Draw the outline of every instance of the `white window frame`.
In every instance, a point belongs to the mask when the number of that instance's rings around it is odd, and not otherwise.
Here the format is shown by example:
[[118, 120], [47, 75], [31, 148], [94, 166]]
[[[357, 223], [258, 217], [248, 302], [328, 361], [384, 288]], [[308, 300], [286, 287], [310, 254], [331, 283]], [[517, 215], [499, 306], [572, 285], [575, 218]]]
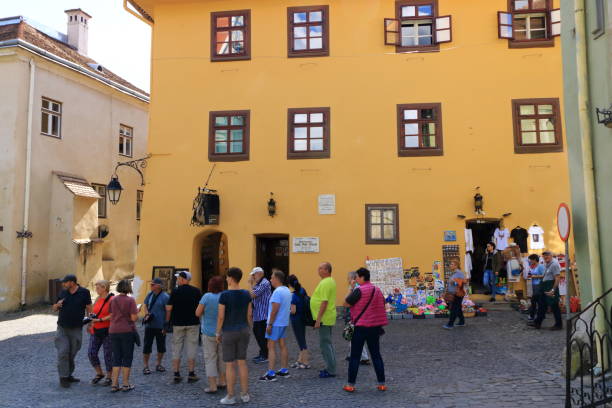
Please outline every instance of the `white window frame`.
[[[400, 47], [423, 47], [432, 46], [436, 45], [435, 38], [435, 34], [434, 17], [420, 20], [403, 20], [400, 24]], [[418, 31], [420, 25], [430, 25], [431, 31], [430, 35], [419, 35], [419, 29]], [[404, 29], [409, 27], [407, 26], [413, 26], [415, 30], [415, 35], [409, 36], [404, 34]], [[430, 44], [419, 44], [419, 38], [430, 38], [431, 40]], [[416, 39], [417, 44], [404, 44], [404, 38]]]
[[[521, 32], [526, 32], [526, 38], [520, 40], [524, 41], [529, 40], [546, 40], [550, 39], [549, 35], [548, 18], [547, 13], [526, 13], [524, 14], [515, 14], [513, 19], [515, 25], [517, 20], [518, 19], [525, 18], [526, 22], [526, 29], [517, 29], [516, 26], [513, 29], [514, 35], [515, 40], [516, 38], [516, 33]], [[531, 29], [531, 18], [536, 18], [534, 17], [544, 18], [544, 28]], [[532, 38], [531, 35], [535, 31], [540, 31], [544, 32], [544, 37], [540, 38]]]
[[129, 157], [133, 157], [133, 128], [129, 126], [121, 124], [119, 131], [119, 155]]
[[[41, 103], [41, 134], [48, 136], [57, 138], [61, 139], [61, 131], [62, 125], [61, 121], [62, 115], [62, 103], [48, 98], [43, 97]], [[57, 118], [57, 132], [53, 133], [53, 118]], [[43, 131], [43, 124], [46, 119], [47, 123], [47, 132]], [[45, 109], [45, 102], [48, 105]]]
[[[102, 184], [91, 183], [93, 188], [101, 197], [98, 201], [98, 218], [107, 218], [107, 213], [108, 209], [107, 202], [107, 196], [106, 192], [107, 186]], [[101, 207], [101, 203], [103, 204]], [[100, 210], [104, 210], [103, 212]]]

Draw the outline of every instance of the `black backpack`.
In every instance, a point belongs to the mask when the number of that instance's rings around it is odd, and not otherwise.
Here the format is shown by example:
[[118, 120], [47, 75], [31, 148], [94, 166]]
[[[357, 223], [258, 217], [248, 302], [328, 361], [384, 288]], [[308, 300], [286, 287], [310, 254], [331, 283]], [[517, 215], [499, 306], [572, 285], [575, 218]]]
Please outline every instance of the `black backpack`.
[[305, 290], [304, 289], [304, 294], [301, 296], [303, 305], [303, 312], [302, 312], [305, 325], [308, 326], [314, 327], [315, 323], [310, 306], [310, 297], [307, 295]]

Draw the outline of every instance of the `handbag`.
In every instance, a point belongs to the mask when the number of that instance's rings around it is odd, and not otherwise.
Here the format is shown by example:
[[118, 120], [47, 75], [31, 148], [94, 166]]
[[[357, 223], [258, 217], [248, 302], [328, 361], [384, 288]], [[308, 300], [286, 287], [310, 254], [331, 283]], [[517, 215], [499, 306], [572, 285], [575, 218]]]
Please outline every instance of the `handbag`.
[[153, 301], [149, 304], [151, 305], [147, 305], [147, 310], [149, 313], [143, 317], [142, 321], [142, 325], [145, 325], [151, 322], [155, 317], [155, 316], [151, 311], [151, 310], [154, 306], [157, 300], [161, 293], [160, 291], [160, 293], [154, 296]]
[[368, 302], [354, 322], [350, 321], [346, 323], [342, 334], [343, 338], [347, 341], [351, 341], [353, 337], [355, 329], [355, 326], [363, 315], [369, 306], [373, 298], [376, 291], [376, 287], [374, 287], [370, 298]]
[[134, 344], [139, 347], [141, 346], [141, 342], [140, 337], [137, 331], [135, 331], [134, 330], [133, 335]]
[[455, 294], [454, 294], [450, 292], [445, 292], [443, 296], [444, 299], [447, 304], [450, 303], [454, 302], [456, 298]]
[[[109, 329], [108, 327], [106, 328], [97, 328], [99, 329], [94, 328], [93, 330], [94, 334], [97, 338], [104, 339], [109, 333]], [[96, 314], [97, 316], [101, 313], [105, 306], [108, 301], [114, 294], [110, 293], [105, 299], [101, 307]]]

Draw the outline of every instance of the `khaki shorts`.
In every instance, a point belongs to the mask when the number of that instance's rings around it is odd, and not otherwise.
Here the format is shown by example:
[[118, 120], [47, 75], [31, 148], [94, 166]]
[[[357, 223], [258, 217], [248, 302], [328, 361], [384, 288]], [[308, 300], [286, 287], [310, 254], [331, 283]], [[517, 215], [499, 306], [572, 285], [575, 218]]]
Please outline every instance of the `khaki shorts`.
[[248, 327], [238, 331], [224, 331], [222, 334], [222, 344], [223, 362], [232, 362], [238, 360], [246, 360], [248, 344], [250, 337], [250, 331]]
[[222, 346], [217, 343], [217, 338], [214, 336], [210, 336], [202, 335], [202, 344], [204, 356], [205, 368], [207, 377], [216, 377], [225, 374], [225, 365], [222, 358]]
[[187, 360], [192, 360], [196, 358], [198, 346], [199, 332], [200, 325], [195, 325], [193, 326], [173, 326], [173, 332], [172, 345], [173, 359], [177, 360], [181, 358], [184, 348], [186, 351]]

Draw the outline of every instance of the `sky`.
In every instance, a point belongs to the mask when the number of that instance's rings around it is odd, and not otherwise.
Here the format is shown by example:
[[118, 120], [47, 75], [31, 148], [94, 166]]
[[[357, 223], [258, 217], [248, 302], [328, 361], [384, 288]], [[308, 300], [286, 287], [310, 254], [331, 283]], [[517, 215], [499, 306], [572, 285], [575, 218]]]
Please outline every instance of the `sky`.
[[149, 26], [124, 10], [122, 0], [0, 0], [0, 18], [20, 15], [66, 34], [67, 18], [63, 10], [80, 8], [93, 17], [89, 21], [89, 43], [88, 56], [138, 87], [148, 92], [150, 88], [150, 54], [151, 30]]

